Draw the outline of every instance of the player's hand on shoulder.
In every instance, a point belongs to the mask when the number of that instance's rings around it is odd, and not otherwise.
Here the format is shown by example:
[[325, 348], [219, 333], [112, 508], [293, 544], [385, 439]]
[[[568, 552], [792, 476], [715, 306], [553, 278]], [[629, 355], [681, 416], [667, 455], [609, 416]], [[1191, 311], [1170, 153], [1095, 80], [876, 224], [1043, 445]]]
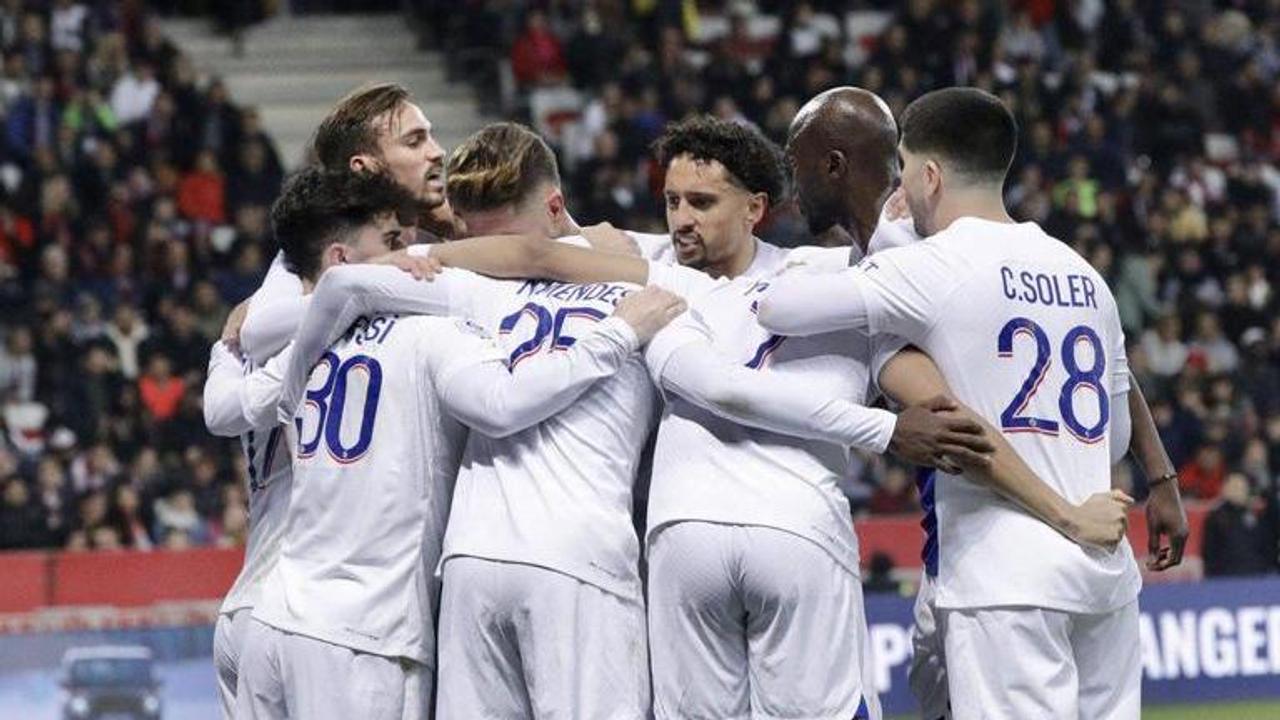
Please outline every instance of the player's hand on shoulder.
[[616, 253], [637, 256], [641, 255], [640, 247], [630, 235], [614, 227], [608, 221], [597, 224], [580, 228], [581, 234], [589, 243], [592, 248], [599, 251]]
[[240, 334], [247, 316], [250, 300], [245, 300], [234, 307], [226, 318], [220, 339], [228, 349], [237, 355], [241, 355], [240, 342]]
[[905, 188], [900, 185], [889, 197], [886, 201], [883, 208], [883, 216], [885, 220], [891, 221], [896, 221], [911, 218], [910, 209], [906, 201]]
[[1096, 493], [1074, 508], [1071, 525], [1066, 532], [1072, 540], [1081, 545], [1102, 548], [1109, 551], [1114, 550], [1127, 532], [1129, 512], [1134, 500], [1122, 491], [1113, 489], [1107, 492]]
[[432, 281], [443, 268], [439, 260], [429, 255], [425, 256], [411, 255], [407, 249], [401, 249], [370, 259], [369, 264], [389, 265], [400, 269], [408, 273], [418, 280]]
[[630, 293], [616, 304], [613, 315], [625, 321], [632, 327], [642, 344], [646, 343], [660, 330], [686, 309], [686, 303], [680, 296], [654, 286], [650, 286], [641, 290]]
[[889, 447], [890, 451], [912, 464], [938, 468], [948, 473], [957, 474], [966, 469], [977, 469], [989, 466], [995, 447], [986, 435], [982, 424], [970, 416], [953, 399], [939, 395], [921, 404], [908, 407], [899, 413]]

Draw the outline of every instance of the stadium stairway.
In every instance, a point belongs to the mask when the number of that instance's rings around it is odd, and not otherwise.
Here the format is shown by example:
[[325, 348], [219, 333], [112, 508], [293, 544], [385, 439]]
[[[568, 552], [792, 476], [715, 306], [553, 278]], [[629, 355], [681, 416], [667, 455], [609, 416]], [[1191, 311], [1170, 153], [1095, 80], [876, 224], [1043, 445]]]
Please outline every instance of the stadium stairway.
[[287, 169], [299, 167], [314, 129], [335, 102], [353, 88], [370, 81], [396, 81], [408, 87], [424, 109], [442, 146], [449, 150], [483, 124], [470, 86], [446, 83], [444, 61], [437, 52], [419, 51], [414, 34], [402, 14], [330, 15], [276, 17], [247, 30], [242, 58], [234, 56], [230, 40], [216, 33], [207, 19], [169, 19], [162, 22], [167, 36], [192, 59], [198, 74], [221, 76], [227, 84], [233, 103], [259, 108], [265, 129], [275, 140]]

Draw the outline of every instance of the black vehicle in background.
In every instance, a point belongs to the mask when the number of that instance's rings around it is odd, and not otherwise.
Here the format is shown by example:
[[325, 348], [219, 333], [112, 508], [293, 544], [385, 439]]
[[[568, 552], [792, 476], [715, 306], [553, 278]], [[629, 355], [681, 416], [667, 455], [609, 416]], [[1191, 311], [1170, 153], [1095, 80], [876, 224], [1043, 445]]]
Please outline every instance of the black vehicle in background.
[[155, 677], [151, 650], [143, 646], [94, 646], [68, 649], [63, 658], [60, 682], [63, 689], [62, 716], [63, 720], [105, 720], [117, 718], [151, 720], [160, 719], [162, 708], [159, 692], [160, 681]]

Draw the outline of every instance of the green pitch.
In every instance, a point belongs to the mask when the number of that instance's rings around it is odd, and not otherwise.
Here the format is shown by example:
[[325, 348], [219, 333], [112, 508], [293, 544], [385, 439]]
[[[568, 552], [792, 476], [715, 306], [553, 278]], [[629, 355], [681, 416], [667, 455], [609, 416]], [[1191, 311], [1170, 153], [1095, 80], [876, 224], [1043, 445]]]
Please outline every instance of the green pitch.
[[[1144, 708], [1142, 712], [1142, 720], [1280, 720], [1280, 701], [1266, 702], [1224, 703], [1197, 705], [1156, 706]], [[917, 720], [916, 716], [901, 715], [888, 720]]]

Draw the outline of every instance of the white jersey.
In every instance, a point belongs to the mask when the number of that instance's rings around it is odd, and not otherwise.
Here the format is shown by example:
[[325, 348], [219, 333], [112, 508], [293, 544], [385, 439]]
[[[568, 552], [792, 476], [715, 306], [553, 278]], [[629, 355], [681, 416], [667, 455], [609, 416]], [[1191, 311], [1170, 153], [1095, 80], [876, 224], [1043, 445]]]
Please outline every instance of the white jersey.
[[[656, 398], [639, 355], [635, 353], [616, 373], [588, 390], [571, 407], [536, 426], [500, 440], [473, 433], [469, 439], [456, 488], [442, 562], [457, 555], [534, 565], [564, 573], [607, 591], [639, 600], [639, 548], [632, 521], [632, 492], [642, 441], [652, 426]], [[451, 312], [474, 320], [494, 333], [513, 367], [535, 354], [562, 352], [614, 311], [613, 306], [636, 286], [619, 283], [568, 284], [550, 281], [501, 281], [451, 271]]]
[[[1123, 334], [1113, 298], [1104, 280], [1082, 257], [1032, 223], [1003, 224], [967, 217], [920, 244], [875, 255], [847, 273], [836, 276], [836, 285], [810, 284], [807, 294], [821, 293], [822, 303], [809, 317], [814, 329], [841, 324], [900, 335], [930, 354], [958, 398], [1003, 432], [1017, 452], [1044, 482], [1073, 504], [1110, 489], [1111, 444], [1110, 407], [1124, 402], [1129, 386]], [[939, 474], [935, 482], [938, 523], [938, 607], [951, 609], [1006, 606], [1025, 606], [1097, 614], [1121, 608], [1135, 598], [1142, 582], [1127, 540], [1113, 552], [1081, 547], [988, 488], [965, 478]], [[778, 285], [779, 303], [769, 309], [770, 319], [799, 312], [785, 300], [804, 295]]]
[[[243, 566], [220, 608], [220, 614], [254, 606], [278, 556], [292, 480], [291, 456], [287, 444], [283, 425], [268, 420], [255, 428], [244, 407], [246, 395], [262, 388], [261, 382], [255, 385], [248, 377], [254, 369], [253, 362], [237, 358], [220, 341], [213, 346], [205, 389], [205, 412], [210, 431], [220, 435], [237, 433], [246, 459], [249, 523]], [[274, 406], [276, 398], [253, 401], [262, 406]]]
[[[278, 401], [279, 363], [268, 363], [269, 356], [277, 354], [293, 331], [275, 333], [280, 337], [264, 339], [260, 362], [236, 357], [220, 342], [213, 344], [204, 392], [206, 424], [215, 435], [237, 435], [246, 457], [249, 525], [243, 566], [220, 608], [220, 613], [229, 613], [255, 605], [278, 557], [292, 482], [291, 455], [285, 439], [284, 426], [273, 420], [271, 409]], [[282, 253], [277, 253], [262, 284], [249, 301], [249, 317], [275, 303], [292, 301], [302, 295], [301, 280], [285, 268]], [[259, 364], [271, 365], [266, 382], [251, 375]]]
[[[638, 544], [631, 520], [631, 494], [641, 443], [653, 423], [655, 395], [639, 355], [629, 351], [607, 377], [539, 424], [500, 438], [481, 424], [469, 423], [480, 432], [472, 433], [456, 486], [443, 557], [462, 555], [531, 564], [562, 572], [611, 592], [639, 598]], [[329, 269], [321, 285], [344, 286], [339, 302], [314, 306], [298, 332], [299, 357], [306, 357], [354, 317], [377, 309], [459, 316], [476, 322], [495, 336], [512, 369], [539, 358], [573, 355], [585, 337], [614, 336], [628, 327], [618, 319], [606, 319], [619, 299], [636, 287], [619, 283], [569, 284], [546, 281], [499, 281], [456, 269], [446, 269], [432, 282], [418, 282], [393, 267], [350, 267]], [[282, 409], [298, 407], [300, 384], [286, 383]], [[636, 349], [633, 332], [629, 350]]]
[[449, 492], [465, 434], [462, 426], [441, 410], [436, 389], [454, 369], [449, 364], [467, 353], [455, 351], [470, 338], [449, 319], [384, 315], [357, 322], [316, 364], [307, 387], [304, 403], [290, 434], [295, 447], [295, 477], [282, 549], [275, 573], [253, 615], [275, 628], [370, 653], [431, 664], [434, 650], [429, 580], [431, 536], [443, 532]]
[[[670, 523], [692, 520], [720, 523], [765, 526], [793, 533], [818, 545], [851, 573], [859, 573], [858, 546], [848, 502], [837, 485], [848, 471], [849, 451], [845, 445], [781, 434], [741, 424], [711, 413], [679, 395], [669, 395], [657, 438], [648, 512], [648, 534]], [[770, 281], [744, 276], [719, 284], [705, 277], [703, 288], [691, 283], [682, 293], [691, 298], [691, 310], [657, 336], [645, 354], [651, 371], [660, 384], [666, 365], [689, 329], [709, 338], [716, 354], [761, 373], [780, 375], [803, 392], [824, 398], [843, 398], [858, 406], [870, 404], [878, 393], [873, 384], [873, 369], [903, 346], [889, 340], [881, 348], [853, 330], [802, 338], [784, 338], [768, 333], [756, 323], [755, 303]], [[829, 272], [848, 265], [849, 248], [803, 248], [788, 252], [788, 265], [806, 265], [786, 272]], [[889, 434], [882, 433], [876, 450], [883, 453], [893, 426], [889, 423]]]

